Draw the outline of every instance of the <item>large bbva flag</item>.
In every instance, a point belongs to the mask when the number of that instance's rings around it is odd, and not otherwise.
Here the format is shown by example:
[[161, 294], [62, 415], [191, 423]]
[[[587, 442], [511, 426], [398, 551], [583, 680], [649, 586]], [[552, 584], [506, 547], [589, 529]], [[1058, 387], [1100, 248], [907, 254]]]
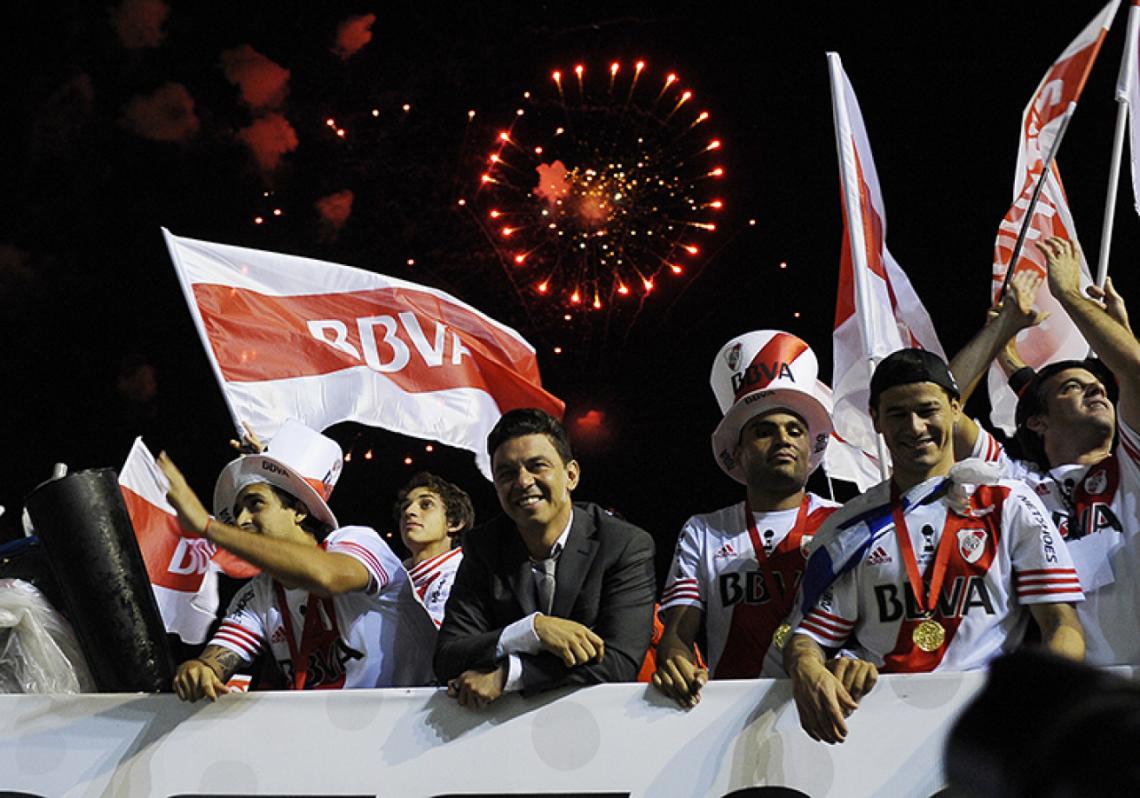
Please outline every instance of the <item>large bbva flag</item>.
[[485, 437], [502, 413], [520, 407], [538, 407], [560, 418], [565, 405], [542, 388], [534, 350], [518, 333], [443, 292], [340, 264], [177, 237], [163, 231], [193, 316], [235, 422], [247, 421], [262, 440], [270, 440], [284, 420], [292, 417], [320, 431], [340, 421], [353, 421], [472, 450], [483, 473], [490, 477], [490, 463], [485, 451]]
[[[995, 303], [1000, 300], [1007, 269], [1034, 190], [1060, 131], [1072, 114], [1119, 2], [1112, 0], [1069, 45], [1046, 73], [1023, 113], [1012, 205], [1000, 224], [995, 245], [992, 279], [992, 298]], [[1036, 368], [1057, 360], [1082, 358], [1088, 353], [1088, 345], [1044, 284], [1038, 292], [1036, 306], [1050, 315], [1045, 322], [1020, 334], [1017, 341], [1018, 353], [1027, 364]], [[1076, 242], [1076, 232], [1055, 160], [1045, 173], [1043, 184], [1015, 270], [1031, 268], [1045, 274], [1045, 259], [1033, 243], [1055, 235]], [[1008, 387], [1005, 375], [995, 363], [990, 369], [988, 384], [992, 409], [991, 422], [1009, 432], [1013, 432], [1016, 397]], [[1082, 289], [1091, 283], [1087, 262], [1082, 255]]]
[[902, 348], [920, 347], [945, 356], [927, 312], [902, 269], [886, 247], [886, 219], [880, 185], [858, 102], [837, 53], [828, 53], [841, 188], [844, 228], [833, 344], [833, 415], [837, 436], [858, 450], [855, 454], [832, 443], [825, 465], [830, 474], [856, 482], [862, 489], [881, 480], [878, 463], [879, 444], [867, 410], [872, 359], [877, 361]]
[[1117, 86], [1117, 100], [1127, 104], [1129, 116], [1131, 163], [1131, 170], [1134, 198], [1134, 206], [1140, 215], [1140, 121], [1136, 118], [1140, 110], [1140, 0], [1132, 0], [1129, 13], [1121, 66]]
[[162, 618], [168, 632], [178, 634], [186, 643], [203, 643], [218, 606], [217, 573], [221, 571], [235, 578], [247, 578], [257, 574], [258, 569], [204, 539], [185, 536], [173, 509], [166, 500], [166, 481], [141, 438], [137, 438], [120, 472], [119, 482]]

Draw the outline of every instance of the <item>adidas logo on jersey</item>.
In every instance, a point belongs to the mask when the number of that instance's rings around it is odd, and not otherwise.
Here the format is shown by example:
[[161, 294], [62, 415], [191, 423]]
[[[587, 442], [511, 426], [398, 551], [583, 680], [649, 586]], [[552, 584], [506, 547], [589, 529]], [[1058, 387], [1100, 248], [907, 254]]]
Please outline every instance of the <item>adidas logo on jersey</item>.
[[883, 565], [894, 561], [887, 551], [880, 545], [875, 548], [867, 558], [867, 565]]
[[275, 643], [279, 643], [285, 641], [285, 632], [284, 627], [278, 626], [274, 632], [271, 638], [271, 644]]
[[714, 559], [721, 559], [731, 557], [736, 555], [736, 552], [730, 542], [720, 547], [714, 554]]

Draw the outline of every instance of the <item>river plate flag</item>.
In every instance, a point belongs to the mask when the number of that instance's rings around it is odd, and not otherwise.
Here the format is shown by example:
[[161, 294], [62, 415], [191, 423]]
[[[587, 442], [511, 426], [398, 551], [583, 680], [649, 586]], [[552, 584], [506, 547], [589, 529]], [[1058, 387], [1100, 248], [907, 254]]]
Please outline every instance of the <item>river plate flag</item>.
[[120, 472], [119, 483], [166, 631], [179, 635], [186, 643], [197, 644], [205, 642], [209, 626], [214, 621], [219, 602], [217, 575], [219, 571], [239, 580], [258, 574], [257, 568], [202, 538], [190, 536], [183, 531], [173, 508], [166, 500], [167, 481], [158, 469], [153, 456], [141, 439], [137, 438]]
[[886, 215], [878, 177], [858, 102], [837, 53], [828, 53], [844, 224], [833, 345], [833, 417], [837, 439], [856, 448], [854, 454], [832, 443], [825, 464], [830, 475], [856, 482], [863, 489], [882, 480], [878, 464], [878, 440], [868, 413], [871, 358], [880, 359], [902, 348], [917, 347], [945, 356], [929, 316], [904, 272], [886, 247]]
[[565, 404], [542, 388], [534, 349], [518, 333], [444, 292], [360, 269], [329, 262], [178, 237], [163, 231], [192, 315], [236, 425], [245, 420], [263, 440], [271, 439], [285, 419], [294, 418], [319, 431], [341, 421], [352, 421], [471, 450], [482, 473], [490, 478], [490, 462], [485, 450], [486, 435], [504, 412], [521, 407], [535, 407], [561, 418]]
[[[1120, 0], [1111, 0], [1063, 52], [1046, 73], [1023, 112], [1012, 205], [1001, 222], [995, 244], [992, 278], [992, 298], [995, 303], [1000, 300], [1007, 270], [1032, 194], [1044, 170], [1044, 165], [1067, 118], [1071, 116]], [[1038, 291], [1035, 307], [1050, 314], [1044, 323], [1022, 332], [1016, 340], [1021, 359], [1034, 368], [1062, 359], [1083, 359], [1089, 351], [1087, 343], [1044, 283]], [[1034, 243], [1054, 235], [1076, 242], [1076, 232], [1055, 159], [1047, 172], [1015, 270], [1033, 269], [1045, 276], [1046, 261]], [[998, 364], [992, 364], [988, 378], [992, 423], [1012, 434], [1017, 400]], [[1081, 254], [1081, 291], [1091, 284], [1088, 264]]]

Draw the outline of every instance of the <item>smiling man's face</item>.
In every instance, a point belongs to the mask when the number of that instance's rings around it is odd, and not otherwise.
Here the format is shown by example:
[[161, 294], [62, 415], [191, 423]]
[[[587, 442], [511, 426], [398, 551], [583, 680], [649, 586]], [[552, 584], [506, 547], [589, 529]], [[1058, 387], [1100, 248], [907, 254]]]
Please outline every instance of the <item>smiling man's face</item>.
[[577, 486], [579, 471], [577, 461], [564, 462], [550, 439], [543, 433], [518, 436], [505, 441], [495, 450], [492, 462], [495, 489], [502, 509], [523, 532], [540, 532], [550, 527], [565, 523], [571, 511], [571, 491]]
[[901, 484], [915, 484], [929, 477], [945, 473], [954, 462], [953, 431], [960, 414], [960, 403], [948, 394], [942, 387], [932, 382], [916, 382], [895, 386], [883, 391], [878, 401], [878, 407], [871, 410], [876, 431], [881, 433], [890, 452], [896, 479]]

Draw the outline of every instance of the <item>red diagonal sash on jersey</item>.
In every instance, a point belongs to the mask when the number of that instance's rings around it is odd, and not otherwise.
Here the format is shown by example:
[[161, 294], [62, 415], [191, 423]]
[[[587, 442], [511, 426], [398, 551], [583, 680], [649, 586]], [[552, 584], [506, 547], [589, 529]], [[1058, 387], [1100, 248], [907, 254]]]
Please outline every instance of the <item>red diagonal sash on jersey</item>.
[[[331, 654], [340, 635], [336, 627], [335, 609], [330, 598], [314, 596], [311, 592], [306, 601], [302, 634], [300, 645], [296, 639], [285, 591], [280, 583], [274, 580], [274, 589], [290, 655], [293, 679], [288, 688], [293, 690], [316, 689], [338, 689], [344, 686], [347, 673], [343, 670], [333, 673], [318, 673], [310, 686], [309, 677], [314, 656], [323, 654], [321, 662], [331, 662]], [[329, 618], [331, 627], [325, 627], [321, 620], [322, 613]]]
[[560, 418], [565, 405], [542, 388], [534, 349], [516, 332], [441, 291], [335, 263], [175, 237], [164, 230], [171, 255], [193, 317], [235, 422], [247, 421], [261, 438], [270, 439], [283, 421], [291, 417], [319, 430], [346, 419], [472, 450], [483, 473], [490, 475], [485, 436], [504, 411], [521, 407], [538, 407]]
[[[961, 606], [965, 600], [969, 577], [985, 577], [996, 556], [999, 539], [1004, 492], [980, 486], [969, 503], [974, 510], [983, 505], [992, 505], [993, 510], [982, 517], [959, 516], [948, 508], [935, 559], [927, 568], [922, 579], [918, 580], [916, 560], [904, 517], [900, 526], [900, 512], [895, 510], [895, 532], [919, 612], [933, 611], [933, 616], [945, 629], [945, 642], [934, 651], [925, 652], [916, 645], [913, 638], [914, 632], [924, 618], [906, 618], [907, 601], [903, 598], [904, 616], [900, 626], [895, 648], [885, 656], [881, 672], [931, 672], [941, 663], [964, 616]], [[986, 538], [978, 544], [981, 550], [972, 563], [963, 556], [960, 532], [980, 529]], [[898, 505], [892, 483], [892, 504]], [[929, 594], [922, 589], [924, 584], [929, 584]], [[952, 586], [948, 597], [945, 589], [947, 585]]]
[[[1118, 5], [1118, 0], [1112, 0], [1069, 45], [1045, 75], [1023, 113], [1012, 205], [1001, 222], [995, 242], [992, 282], [993, 302], [999, 301], [1004, 289], [1006, 273], [1035, 188], [1043, 180], [1028, 231], [1013, 271], [1030, 268], [1045, 275], [1045, 259], [1034, 243], [1050, 236], [1058, 236], [1074, 242], [1077, 238], [1056, 161], [1046, 169], [1045, 163], [1067, 118], [1071, 116]], [[1072, 322], [1044, 285], [1038, 291], [1035, 306], [1050, 315], [1044, 323], [1024, 332], [1018, 339], [1018, 352], [1027, 364], [1036, 368], [1057, 360], [1083, 358], [1089, 347]], [[1013, 432], [1016, 397], [1008, 387], [1005, 375], [995, 363], [990, 370], [988, 382], [992, 408], [991, 420], [1009, 433]], [[1082, 255], [1081, 291], [1091, 283], [1087, 264]]]
[[766, 600], [761, 603], [750, 603], [748, 595], [734, 607], [726, 642], [716, 667], [715, 678], [720, 679], [756, 678], [760, 675], [765, 657], [777, 628], [784, 622], [792, 607], [805, 562], [801, 545], [804, 536], [813, 534], [835, 508], [821, 508], [809, 515], [810, 497], [805, 494], [792, 528], [769, 557], [766, 553], [747, 499], [744, 509], [754, 555], [762, 575]]

